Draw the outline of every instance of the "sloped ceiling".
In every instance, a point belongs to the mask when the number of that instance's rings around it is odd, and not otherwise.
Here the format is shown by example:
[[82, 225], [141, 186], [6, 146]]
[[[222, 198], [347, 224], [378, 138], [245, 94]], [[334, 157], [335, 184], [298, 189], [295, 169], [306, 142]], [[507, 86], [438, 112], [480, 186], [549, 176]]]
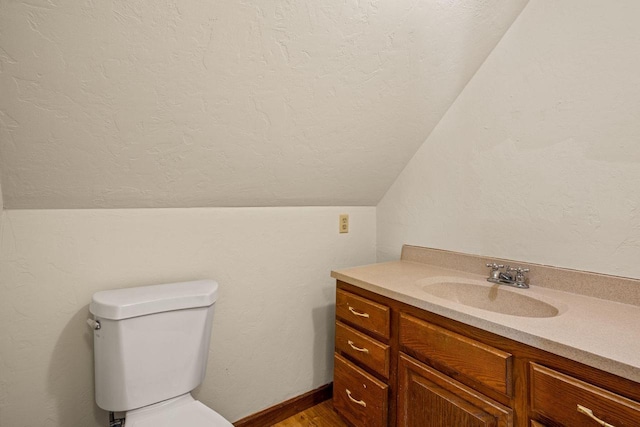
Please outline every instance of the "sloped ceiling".
[[393, 0], [260, 1], [216, 0], [165, 1], [147, 0], [97, 1], [32, 0], [0, 2], [0, 166], [5, 208], [79, 208], [328, 205], [375, 205], [382, 196], [528, 1], [524, 0]]

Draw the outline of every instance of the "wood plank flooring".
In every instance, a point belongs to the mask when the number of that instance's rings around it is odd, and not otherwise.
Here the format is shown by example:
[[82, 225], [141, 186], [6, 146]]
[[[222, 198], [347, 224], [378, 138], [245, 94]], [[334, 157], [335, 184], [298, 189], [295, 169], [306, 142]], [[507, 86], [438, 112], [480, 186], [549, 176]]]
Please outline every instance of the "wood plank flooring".
[[332, 400], [326, 400], [326, 401], [310, 408], [280, 422], [272, 425], [271, 427], [349, 427], [340, 418], [333, 409]]

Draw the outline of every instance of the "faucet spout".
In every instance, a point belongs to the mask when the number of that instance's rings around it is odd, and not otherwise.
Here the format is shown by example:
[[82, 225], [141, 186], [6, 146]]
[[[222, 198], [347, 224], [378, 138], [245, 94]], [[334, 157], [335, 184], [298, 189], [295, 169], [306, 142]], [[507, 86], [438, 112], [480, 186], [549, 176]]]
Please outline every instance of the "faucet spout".
[[508, 272], [501, 272], [499, 276], [499, 278], [502, 282], [507, 283], [512, 283], [514, 282], [514, 278], [512, 274]]

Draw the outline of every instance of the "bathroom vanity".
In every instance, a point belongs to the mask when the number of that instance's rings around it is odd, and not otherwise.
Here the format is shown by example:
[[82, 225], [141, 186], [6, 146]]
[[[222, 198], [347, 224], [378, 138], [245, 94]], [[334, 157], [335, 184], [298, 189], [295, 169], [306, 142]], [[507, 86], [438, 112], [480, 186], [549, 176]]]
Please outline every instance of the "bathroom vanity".
[[548, 426], [640, 426], [640, 281], [519, 263], [531, 269], [531, 289], [510, 289], [484, 282], [485, 263], [495, 261], [480, 257], [416, 247], [404, 247], [401, 261], [335, 271], [331, 275], [337, 279], [334, 393], [333, 403], [337, 412], [354, 426], [457, 426], [535, 427]]

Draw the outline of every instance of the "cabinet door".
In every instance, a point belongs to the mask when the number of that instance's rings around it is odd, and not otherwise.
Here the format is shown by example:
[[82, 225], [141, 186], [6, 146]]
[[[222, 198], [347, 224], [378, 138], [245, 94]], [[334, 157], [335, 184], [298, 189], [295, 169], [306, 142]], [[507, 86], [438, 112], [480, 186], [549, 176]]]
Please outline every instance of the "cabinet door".
[[513, 423], [513, 415], [512, 410], [492, 400], [470, 388], [423, 364], [401, 353], [399, 358], [398, 409], [398, 427], [511, 427]]

